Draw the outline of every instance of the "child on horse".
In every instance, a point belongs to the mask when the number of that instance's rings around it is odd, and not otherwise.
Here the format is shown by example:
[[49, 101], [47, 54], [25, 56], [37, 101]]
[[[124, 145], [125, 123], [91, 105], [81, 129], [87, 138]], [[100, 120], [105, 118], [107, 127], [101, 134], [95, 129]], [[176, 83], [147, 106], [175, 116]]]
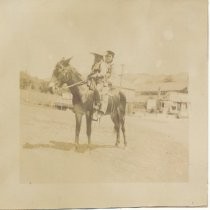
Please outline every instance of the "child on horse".
[[94, 109], [95, 111], [93, 116], [93, 120], [98, 120], [98, 119], [101, 115], [106, 113], [107, 108], [108, 104], [108, 93], [112, 86], [111, 78], [113, 69], [113, 59], [115, 54], [111, 51], [107, 51], [106, 55], [104, 56], [94, 53], [93, 53], [95, 56], [95, 60], [91, 70], [91, 72], [88, 77], [88, 84], [89, 88], [93, 90], [95, 94], [95, 100]]

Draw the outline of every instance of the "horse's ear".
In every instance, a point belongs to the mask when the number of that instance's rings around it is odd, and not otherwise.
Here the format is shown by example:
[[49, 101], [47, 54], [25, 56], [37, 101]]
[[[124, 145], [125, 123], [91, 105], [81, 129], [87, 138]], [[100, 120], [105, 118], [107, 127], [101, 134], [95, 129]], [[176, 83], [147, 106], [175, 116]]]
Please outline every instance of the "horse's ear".
[[72, 61], [73, 56], [68, 59], [70, 63], [71, 59]]
[[68, 66], [70, 62], [73, 57], [74, 56], [70, 57], [70, 58], [65, 60], [64, 62], [64, 66]]
[[67, 59], [67, 63], [69, 64], [73, 57], [74, 56], [70, 57], [71, 58]]

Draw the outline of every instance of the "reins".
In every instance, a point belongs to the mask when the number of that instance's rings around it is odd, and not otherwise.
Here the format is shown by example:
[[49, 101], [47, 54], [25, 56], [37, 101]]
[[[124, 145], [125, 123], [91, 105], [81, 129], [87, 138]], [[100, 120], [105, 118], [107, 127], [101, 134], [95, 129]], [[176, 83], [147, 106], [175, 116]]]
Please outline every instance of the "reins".
[[[69, 88], [80, 85], [87, 83], [87, 80], [84, 80], [77, 82], [71, 85], [70, 85], [63, 87], [64, 89]], [[64, 68], [63, 67], [63, 69], [64, 69]]]
[[88, 81], [84, 80], [83, 81], [77, 82], [71, 85], [66, 86], [63, 88], [69, 88], [80, 85], [84, 84]]

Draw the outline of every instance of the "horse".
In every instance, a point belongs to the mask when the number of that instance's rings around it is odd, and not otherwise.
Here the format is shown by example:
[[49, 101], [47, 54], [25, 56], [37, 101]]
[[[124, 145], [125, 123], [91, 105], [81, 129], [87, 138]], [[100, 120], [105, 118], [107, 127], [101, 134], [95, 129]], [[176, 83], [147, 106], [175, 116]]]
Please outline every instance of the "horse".
[[[82, 76], [77, 70], [77, 69], [70, 64], [70, 59], [66, 59], [65, 66], [57, 64], [53, 71], [52, 77], [49, 86], [51, 92], [55, 92], [55, 90], [61, 87], [65, 84], [71, 93], [73, 97], [72, 96], [73, 111], [75, 115], [76, 124], [75, 135], [75, 143], [76, 149], [78, 149], [79, 143], [79, 137], [82, 120], [84, 113], [86, 117], [86, 132], [88, 139], [88, 147], [92, 146], [91, 145], [91, 134], [92, 118], [94, 110], [93, 105], [96, 97], [94, 91], [89, 89]], [[125, 118], [126, 100], [126, 96], [120, 90], [118, 92], [108, 97], [108, 103], [107, 110], [105, 115], [110, 115], [112, 120], [114, 124], [114, 129], [116, 133], [116, 138], [115, 147], [119, 146], [120, 142], [120, 127], [123, 134], [124, 144], [125, 148], [127, 144], [125, 132]]]

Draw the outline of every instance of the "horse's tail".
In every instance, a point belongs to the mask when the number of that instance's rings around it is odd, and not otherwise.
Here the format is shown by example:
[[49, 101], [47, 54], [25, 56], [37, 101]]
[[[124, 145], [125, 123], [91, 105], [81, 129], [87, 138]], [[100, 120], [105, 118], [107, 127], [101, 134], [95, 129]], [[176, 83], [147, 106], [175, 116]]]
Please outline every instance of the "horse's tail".
[[125, 115], [126, 107], [126, 97], [124, 93], [120, 91], [119, 93], [120, 99], [120, 112], [124, 115]]

